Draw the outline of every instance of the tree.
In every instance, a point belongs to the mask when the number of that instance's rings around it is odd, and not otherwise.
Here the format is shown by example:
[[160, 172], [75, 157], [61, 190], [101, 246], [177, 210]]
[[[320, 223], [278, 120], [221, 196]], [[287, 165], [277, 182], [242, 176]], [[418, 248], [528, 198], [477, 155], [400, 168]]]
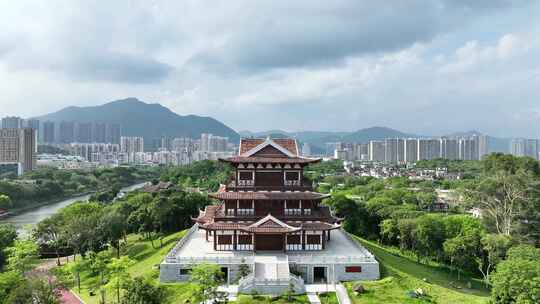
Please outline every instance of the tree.
[[160, 287], [153, 284], [148, 280], [138, 277], [134, 279], [125, 282], [124, 287], [126, 291], [124, 296], [121, 302], [123, 304], [158, 304], [162, 303], [165, 296], [164, 290]]
[[62, 228], [63, 222], [62, 216], [59, 212], [51, 217], [45, 219], [38, 223], [34, 231], [34, 237], [39, 241], [37, 242], [43, 243], [54, 250], [57, 258], [57, 265], [60, 266], [60, 248], [64, 246], [67, 243], [64, 236]]
[[4, 250], [8, 247], [12, 246], [17, 237], [17, 235], [16, 228], [11, 224], [0, 224], [0, 270], [3, 266], [5, 261], [5, 255]]
[[9, 196], [2, 194], [0, 194], [0, 209], [8, 209], [12, 207], [12, 202]]
[[243, 257], [239, 266], [238, 273], [239, 278], [242, 278], [248, 276], [250, 272], [250, 266], [245, 263], [245, 259]]
[[223, 274], [220, 269], [219, 265], [215, 264], [210, 264], [204, 263], [196, 266], [192, 269], [191, 273], [190, 282], [196, 285], [196, 290], [194, 296], [197, 301], [204, 302], [213, 299], [217, 297], [217, 289], [223, 277]]
[[419, 207], [423, 210], [429, 210], [433, 205], [437, 198], [436, 192], [432, 191], [422, 191], [418, 193], [417, 194], [417, 200]]
[[121, 214], [115, 210], [107, 210], [101, 218], [99, 222], [99, 230], [101, 234], [103, 239], [107, 241], [113, 247], [116, 249], [117, 258], [120, 258], [120, 241], [124, 235], [126, 230], [127, 222], [126, 218]]
[[37, 260], [38, 256], [38, 245], [31, 240], [17, 240], [12, 247], [9, 247], [5, 250], [8, 256], [7, 260], [9, 269], [22, 273], [32, 268], [33, 263]]
[[492, 285], [492, 300], [496, 303], [537, 303], [540, 298], [540, 263], [537, 262], [540, 260], [540, 249], [534, 247], [529, 245], [521, 245], [511, 248], [508, 252], [507, 259], [499, 263], [491, 277]]
[[107, 265], [107, 269], [110, 275], [109, 282], [106, 286], [115, 290], [117, 298], [117, 303], [120, 303], [121, 291], [124, 282], [126, 282], [131, 278], [127, 270], [130, 266], [134, 264], [133, 260], [126, 256], [119, 258], [113, 258], [109, 264]]
[[54, 281], [50, 279], [31, 278], [27, 280], [21, 281], [17, 287], [11, 291], [6, 301], [7, 304], [60, 304], [60, 297], [59, 286]]
[[504, 172], [499, 172], [494, 175], [487, 177], [480, 183], [473, 193], [473, 197], [477, 202], [487, 220], [493, 223], [496, 232], [501, 234], [510, 235], [515, 229], [520, 207], [526, 202], [526, 195], [528, 176], [523, 174], [510, 175]]
[[416, 240], [416, 244], [415, 251], [419, 260], [422, 256], [427, 255], [435, 257], [438, 259], [442, 256], [443, 250], [443, 244], [445, 240], [445, 234], [443, 221], [440, 215], [427, 214], [417, 219], [416, 223], [416, 227], [414, 231], [414, 236]]
[[6, 303], [6, 299], [9, 295], [13, 289], [20, 285], [24, 280], [22, 274], [15, 271], [6, 271], [4, 272], [0, 272], [0, 303]]
[[67, 269], [73, 276], [75, 278], [78, 289], [79, 295], [81, 291], [81, 280], [80, 276], [81, 272], [85, 269], [85, 265], [83, 261], [72, 261], [74, 262], [67, 264], [68, 268]]
[[513, 241], [511, 237], [506, 235], [498, 234], [489, 234], [482, 237], [481, 242], [484, 255], [482, 258], [476, 258], [479, 266], [479, 270], [482, 274], [486, 285], [489, 283], [491, 271], [498, 263], [504, 259], [509, 248], [513, 245]]
[[450, 239], [448, 239], [444, 242], [443, 247], [445, 255], [450, 259], [451, 266], [456, 268], [458, 276], [457, 277], [460, 281], [460, 274], [463, 269], [469, 269], [473, 268], [472, 264], [476, 263], [476, 258], [479, 254], [480, 242], [480, 236], [473, 234], [463, 234]]

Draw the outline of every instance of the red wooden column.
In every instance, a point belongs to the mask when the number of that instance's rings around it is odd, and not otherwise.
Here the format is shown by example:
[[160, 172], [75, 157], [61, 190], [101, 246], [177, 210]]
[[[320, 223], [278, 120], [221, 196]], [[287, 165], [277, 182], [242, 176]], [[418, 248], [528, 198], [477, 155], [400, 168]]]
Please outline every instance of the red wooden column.
[[205, 236], [207, 243], [208, 241], [208, 230], [205, 230]]
[[306, 240], [306, 235], [305, 230], [302, 230], [302, 250], [305, 250]]
[[213, 234], [214, 247], [214, 251], [218, 250], [217, 249], [217, 242], [216, 231], [214, 231]]
[[236, 251], [237, 249], [237, 230], [234, 230], [233, 235], [233, 250]]
[[287, 236], [286, 232], [283, 236], [283, 252], [286, 252]]
[[322, 247], [323, 251], [325, 249], [326, 241], [326, 231], [324, 230], [323, 229], [321, 239], [322, 243]]
[[253, 233], [252, 235], [253, 239], [253, 251], [256, 252], [256, 234]]

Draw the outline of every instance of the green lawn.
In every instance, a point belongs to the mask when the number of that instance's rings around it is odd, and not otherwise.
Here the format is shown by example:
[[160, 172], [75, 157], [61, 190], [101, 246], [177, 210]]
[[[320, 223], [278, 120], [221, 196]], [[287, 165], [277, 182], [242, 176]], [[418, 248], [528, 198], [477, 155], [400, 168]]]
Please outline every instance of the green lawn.
[[[150, 241], [142, 240], [139, 235], [130, 235], [128, 238], [128, 244], [123, 250], [122, 254], [127, 255], [136, 262], [128, 271], [132, 277], [136, 277], [140, 276], [154, 279], [158, 284], [159, 271], [157, 267], [176, 243], [187, 231], [187, 230], [166, 236], [163, 241], [163, 247], [160, 248], [160, 241], [154, 241], [156, 248], [152, 248]], [[189, 283], [179, 283], [177, 284], [161, 284], [165, 289], [167, 293], [167, 298], [166, 303], [184, 303], [186, 299], [190, 298], [192, 287]], [[88, 304], [99, 304], [99, 295], [90, 296], [90, 290], [96, 290], [95, 294], [99, 294], [97, 287], [98, 278], [90, 275], [89, 273], [81, 273], [81, 292], [77, 294]], [[109, 291], [107, 294], [107, 299], [112, 300], [114, 295]], [[76, 286], [70, 286], [74, 292], [78, 291]]]
[[318, 295], [321, 302], [321, 304], [339, 304], [339, 302], [335, 292], [330, 292], [326, 293], [323, 293]]
[[[450, 274], [445, 268], [420, 264], [407, 258], [396, 255], [374, 243], [355, 237], [358, 241], [375, 255], [380, 264], [382, 280], [362, 283], [367, 291], [359, 296], [354, 295], [352, 288], [355, 282], [345, 283], [352, 301], [357, 304], [372, 303], [442, 303], [446, 304], [457, 303], [488, 303], [489, 291], [483, 288], [479, 279], [463, 278], [458, 282], [455, 274]], [[421, 299], [408, 297], [407, 292], [421, 288], [427, 295]], [[467, 288], [467, 282], [471, 282], [472, 288]]]

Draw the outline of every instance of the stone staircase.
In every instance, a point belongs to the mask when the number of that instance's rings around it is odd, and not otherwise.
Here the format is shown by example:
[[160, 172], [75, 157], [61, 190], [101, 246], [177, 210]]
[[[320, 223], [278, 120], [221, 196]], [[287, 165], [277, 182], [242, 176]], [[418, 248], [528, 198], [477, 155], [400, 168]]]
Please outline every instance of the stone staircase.
[[305, 287], [302, 279], [291, 274], [289, 270], [289, 264], [287, 255], [282, 254], [280, 255], [273, 254], [271, 255], [259, 255], [255, 257], [254, 269], [254, 273], [242, 278], [239, 282], [239, 292], [246, 293], [252, 293], [255, 291], [260, 294], [280, 295], [288, 291], [291, 285], [291, 283], [295, 293], [305, 293]]

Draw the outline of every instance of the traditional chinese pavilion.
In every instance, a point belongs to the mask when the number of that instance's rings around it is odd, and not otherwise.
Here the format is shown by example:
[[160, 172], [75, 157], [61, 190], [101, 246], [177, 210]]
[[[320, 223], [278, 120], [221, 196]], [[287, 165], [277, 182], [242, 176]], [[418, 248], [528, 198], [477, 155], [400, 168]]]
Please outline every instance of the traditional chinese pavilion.
[[[170, 253], [160, 267], [160, 277], [163, 282], [188, 280], [191, 267], [196, 263], [207, 262], [219, 264], [229, 283], [237, 283], [239, 291], [244, 292], [255, 290], [260, 293], [280, 294], [292, 285], [299, 294], [305, 291], [304, 284], [341, 281], [378, 279], [379, 275], [378, 263], [370, 253], [351, 239], [341, 228], [342, 219], [334, 216], [329, 208], [320, 202], [329, 195], [315, 192], [311, 181], [304, 177], [304, 170], [309, 164], [318, 163], [320, 159], [309, 158], [300, 156], [297, 142], [293, 139], [247, 138], [241, 139], [237, 156], [219, 160], [230, 164], [234, 169], [234, 174], [226, 184], [221, 186], [218, 192], [209, 194], [218, 203], [206, 207], [194, 220], [195, 225]], [[240, 264], [248, 264], [252, 274], [242, 278], [238, 270]]]
[[234, 167], [235, 172], [229, 183], [221, 187], [219, 191], [209, 196], [220, 201], [218, 205], [209, 206], [195, 219], [201, 229], [205, 229], [207, 238], [212, 240], [215, 250], [282, 251], [315, 250], [324, 250], [326, 244], [331, 238], [331, 231], [340, 228], [340, 219], [333, 216], [327, 206], [321, 205], [321, 200], [329, 196], [313, 192], [312, 183], [304, 177], [303, 171], [306, 166], [321, 160], [300, 157], [295, 139], [241, 139], [238, 156], [219, 160], [230, 164]]

